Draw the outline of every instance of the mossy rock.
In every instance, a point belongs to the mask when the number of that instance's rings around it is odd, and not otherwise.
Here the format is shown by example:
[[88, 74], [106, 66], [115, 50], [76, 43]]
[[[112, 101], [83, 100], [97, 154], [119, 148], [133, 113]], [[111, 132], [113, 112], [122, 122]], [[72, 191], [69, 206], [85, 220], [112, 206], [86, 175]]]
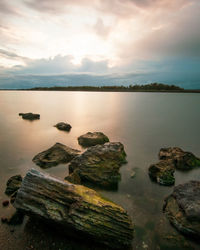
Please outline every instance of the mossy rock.
[[85, 134], [80, 136], [79, 138], [78, 136], [78, 142], [81, 146], [85, 147], [89, 147], [97, 145], [107, 143], [105, 142], [109, 142], [109, 138], [104, 134], [101, 132], [92, 132], [94, 133], [89, 132]]

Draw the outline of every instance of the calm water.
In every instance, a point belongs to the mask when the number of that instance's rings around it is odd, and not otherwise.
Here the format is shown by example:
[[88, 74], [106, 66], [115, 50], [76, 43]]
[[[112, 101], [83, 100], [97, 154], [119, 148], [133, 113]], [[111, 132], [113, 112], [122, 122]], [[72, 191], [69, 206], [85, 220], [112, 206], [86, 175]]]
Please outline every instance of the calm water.
[[[19, 173], [23, 175], [32, 167], [39, 169], [32, 161], [34, 155], [52, 146], [56, 141], [81, 150], [77, 142], [77, 137], [89, 131], [102, 131], [113, 141], [119, 141], [124, 144], [127, 155], [128, 164], [121, 167], [121, 180], [118, 190], [114, 192], [98, 190], [105, 196], [124, 207], [132, 218], [136, 228], [132, 249], [174, 249], [166, 245], [170, 243], [168, 239], [176, 238], [189, 249], [191, 244], [195, 249], [200, 249], [195, 244], [181, 237], [169, 224], [162, 212], [163, 199], [166, 195], [170, 194], [173, 188], [169, 187], [163, 187], [151, 182], [148, 176], [148, 169], [149, 165], [158, 161], [157, 155], [160, 147], [176, 146], [200, 156], [200, 138], [199, 134], [200, 124], [199, 108], [200, 104], [200, 94], [136, 93], [105, 93], [83, 92], [42, 92], [0, 91], [0, 194], [1, 202], [6, 198], [4, 192], [7, 179], [11, 176]], [[97, 246], [91, 246], [74, 241], [62, 235], [55, 234], [54, 228], [48, 228], [44, 225], [40, 226], [27, 218], [22, 226], [13, 227], [0, 224], [0, 249], [13, 249], [17, 250], [30, 249], [45, 250], [52, 249], [102, 249]], [[191, 179], [200, 180], [200, 169], [185, 173], [176, 171], [176, 184], [183, 183]], [[68, 174], [67, 165], [60, 165], [45, 171], [56, 176], [63, 178]], [[33, 122], [23, 120], [18, 116], [18, 112], [33, 112], [41, 114], [41, 119]], [[72, 126], [70, 133], [60, 131], [52, 126], [61, 121], [69, 122]], [[0, 207], [1, 216], [13, 213], [12, 205], [7, 208]], [[131, 179], [131, 174], [134, 169], [136, 176]], [[176, 243], [176, 249], [184, 249]]]

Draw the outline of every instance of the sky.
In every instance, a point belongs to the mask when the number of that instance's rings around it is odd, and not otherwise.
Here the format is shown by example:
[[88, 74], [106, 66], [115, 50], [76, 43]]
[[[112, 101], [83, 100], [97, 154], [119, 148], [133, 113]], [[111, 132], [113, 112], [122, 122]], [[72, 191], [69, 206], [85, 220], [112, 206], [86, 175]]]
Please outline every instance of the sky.
[[0, 88], [11, 88], [56, 85], [112, 85], [149, 83], [153, 81], [175, 84], [187, 88], [200, 88], [200, 0], [67, 0], [0, 0]]

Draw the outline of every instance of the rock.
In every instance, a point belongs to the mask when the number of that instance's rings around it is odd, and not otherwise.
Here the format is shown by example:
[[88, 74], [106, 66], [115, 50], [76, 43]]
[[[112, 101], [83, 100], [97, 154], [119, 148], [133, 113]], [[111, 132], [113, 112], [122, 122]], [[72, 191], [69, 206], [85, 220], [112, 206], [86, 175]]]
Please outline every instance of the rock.
[[22, 116], [23, 119], [29, 120], [33, 120], [40, 119], [40, 114], [26, 113], [19, 113], [19, 116]]
[[71, 127], [71, 125], [67, 123], [61, 122], [60, 122], [55, 125], [53, 126], [60, 130], [66, 131], [70, 131]]
[[186, 235], [195, 238], [199, 240], [200, 234], [200, 182], [198, 181], [191, 181], [184, 184], [179, 185], [175, 187], [173, 193], [170, 195], [165, 199], [165, 203], [163, 207], [163, 210], [167, 217], [171, 223], [177, 230]]
[[175, 183], [174, 172], [175, 170], [174, 165], [172, 160], [161, 160], [161, 161], [155, 164], [152, 164], [149, 168], [149, 175], [153, 181], [154, 181], [160, 184], [160, 185], [164, 185], [169, 186], [174, 184]]
[[21, 187], [18, 191], [16, 199], [14, 203], [14, 207], [21, 210], [28, 215], [32, 215], [44, 219], [48, 222], [54, 223], [55, 227], [58, 224], [60, 229], [68, 236], [74, 232], [76, 237], [81, 237], [94, 240], [117, 249], [118, 248], [130, 246], [133, 236], [133, 226], [131, 220], [123, 208], [101, 197], [98, 193], [93, 190], [80, 185], [77, 185], [62, 181], [46, 174], [41, 173], [33, 169], [26, 174]]
[[69, 171], [70, 175], [66, 179], [72, 181], [74, 176], [79, 176], [81, 183], [91, 183], [94, 185], [100, 186], [106, 188], [116, 188], [120, 177], [119, 169], [122, 164], [126, 162], [125, 157], [126, 159], [126, 154], [124, 150], [124, 146], [119, 142], [114, 142], [110, 143], [106, 143], [103, 145], [97, 145], [89, 148], [82, 154], [78, 156], [72, 160], [69, 166]]
[[22, 180], [22, 176], [20, 175], [17, 175], [10, 177], [9, 180], [8, 180], [6, 185], [7, 185], [5, 192], [5, 194], [7, 194], [9, 196], [13, 195], [16, 191], [20, 188]]
[[94, 146], [99, 144], [103, 144], [107, 142], [109, 142], [109, 141], [108, 137], [101, 132], [92, 132], [94, 133], [89, 132], [85, 134], [80, 136], [79, 138], [78, 136], [78, 142], [81, 146], [86, 147]]
[[42, 168], [49, 168], [53, 166], [55, 166], [62, 163], [67, 163], [69, 162], [76, 156], [80, 153], [80, 151], [73, 149], [64, 145], [60, 143], [56, 143], [56, 144], [47, 150], [44, 151], [38, 154], [33, 158], [33, 162], [38, 165]]
[[2, 205], [5, 207], [9, 205], [9, 200], [6, 200], [2, 202]]
[[195, 167], [200, 167], [200, 159], [198, 158], [193, 154], [192, 153], [183, 151], [181, 148], [175, 147], [171, 147], [167, 148], [161, 148], [159, 154], [159, 158], [162, 160], [170, 159], [174, 161], [174, 164], [177, 169], [184, 170], [189, 170]]

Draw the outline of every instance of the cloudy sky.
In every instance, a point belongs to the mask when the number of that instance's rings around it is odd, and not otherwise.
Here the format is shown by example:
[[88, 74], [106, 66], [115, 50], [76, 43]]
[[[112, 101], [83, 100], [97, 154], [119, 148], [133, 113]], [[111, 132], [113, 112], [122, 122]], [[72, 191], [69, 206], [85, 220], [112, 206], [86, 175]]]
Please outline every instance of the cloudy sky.
[[0, 86], [5, 86], [9, 79], [9, 87], [17, 78], [29, 75], [33, 76], [66, 75], [75, 75], [77, 84], [77, 75], [107, 76], [120, 75], [132, 76], [134, 82], [134, 76], [149, 76], [154, 74], [154, 78], [148, 80], [156, 79], [155, 75], [164, 75], [158, 79], [169, 83], [169, 75], [172, 82], [174, 73], [174, 82], [179, 79], [177, 83], [183, 82], [189, 86], [192, 82], [200, 86], [199, 70], [200, 66], [200, 0], [55, 0], [0, 0]]

